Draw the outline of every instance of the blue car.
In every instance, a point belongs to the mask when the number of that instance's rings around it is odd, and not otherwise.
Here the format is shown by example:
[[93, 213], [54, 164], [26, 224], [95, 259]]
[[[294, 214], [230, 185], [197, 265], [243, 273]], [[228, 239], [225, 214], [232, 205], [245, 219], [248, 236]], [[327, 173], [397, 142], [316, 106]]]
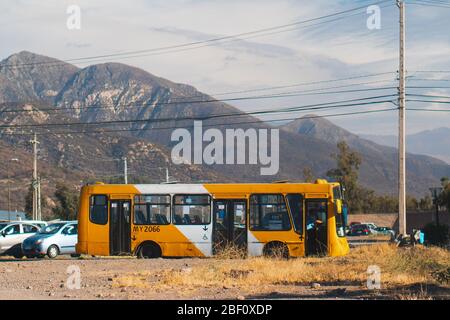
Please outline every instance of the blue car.
[[73, 257], [79, 257], [76, 253], [75, 246], [77, 242], [77, 221], [70, 221], [68, 222], [59, 222], [51, 224], [44, 228], [34, 235], [24, 240], [22, 244], [22, 250], [25, 256], [29, 258], [38, 257], [43, 257], [46, 255], [50, 258], [55, 258], [61, 254], [69, 254]]

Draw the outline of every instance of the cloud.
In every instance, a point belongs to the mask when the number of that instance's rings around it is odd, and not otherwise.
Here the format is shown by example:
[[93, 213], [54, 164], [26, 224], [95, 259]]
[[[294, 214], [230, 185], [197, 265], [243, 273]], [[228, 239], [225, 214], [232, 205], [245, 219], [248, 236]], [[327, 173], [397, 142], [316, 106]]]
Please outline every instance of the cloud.
[[[296, 22], [368, 4], [373, 1], [285, 0], [136, 0], [131, 3], [120, 0], [1, 0], [0, 5], [0, 57], [4, 58], [15, 52], [27, 50], [62, 59], [155, 48], [202, 40]], [[214, 93], [329, 79], [387, 71], [392, 71], [393, 75], [350, 81], [343, 81], [335, 84], [346, 84], [374, 80], [395, 80], [395, 72], [398, 67], [398, 8], [393, 4], [381, 10], [381, 30], [370, 31], [366, 27], [367, 14], [363, 11], [349, 13], [347, 18], [334, 17], [327, 24], [320, 20], [301, 24], [287, 31], [185, 51], [154, 55], [146, 55], [123, 60], [111, 59], [139, 67], [159, 76], [181, 83], [188, 83], [207, 93]], [[446, 31], [450, 29], [450, 21], [445, 9], [407, 4], [407, 66], [410, 73], [419, 69], [450, 69], [450, 40]], [[337, 118], [331, 120], [353, 131], [377, 133], [395, 133], [397, 129], [396, 115], [391, 113]], [[237, 103], [244, 111], [266, 107], [284, 107], [287, 103], [296, 105], [367, 96], [377, 93], [353, 94], [349, 93], [332, 96], [304, 96], [288, 99]], [[450, 122], [450, 114], [418, 114], [410, 113], [407, 120], [413, 125], [410, 130], [430, 129]], [[71, 31], [66, 28], [66, 8], [76, 2], [82, 9], [82, 30]], [[324, 85], [298, 87], [297, 90], [327, 87]]]

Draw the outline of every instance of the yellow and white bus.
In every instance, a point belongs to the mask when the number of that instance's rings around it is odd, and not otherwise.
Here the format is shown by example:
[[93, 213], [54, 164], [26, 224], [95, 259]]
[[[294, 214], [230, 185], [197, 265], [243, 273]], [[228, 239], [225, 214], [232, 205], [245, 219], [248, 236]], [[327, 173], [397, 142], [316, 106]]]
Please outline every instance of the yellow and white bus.
[[142, 258], [165, 257], [211, 257], [226, 246], [231, 245], [241, 248], [250, 256], [272, 255], [281, 253], [286, 256], [296, 257], [312, 255], [340, 256], [348, 253], [349, 246], [345, 237], [345, 216], [342, 209], [341, 189], [338, 183], [329, 183], [325, 180], [317, 180], [316, 183], [233, 184], [120, 184], [115, 185], [99, 183], [83, 186], [80, 196], [77, 253], [99, 256], [128, 255], [136, 255]]

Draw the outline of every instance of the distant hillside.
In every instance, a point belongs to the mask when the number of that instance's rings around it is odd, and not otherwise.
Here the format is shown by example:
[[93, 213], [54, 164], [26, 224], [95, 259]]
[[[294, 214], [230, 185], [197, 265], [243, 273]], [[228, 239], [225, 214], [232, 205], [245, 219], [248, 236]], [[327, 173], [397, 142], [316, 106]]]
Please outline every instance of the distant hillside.
[[[165, 178], [164, 167], [169, 166], [171, 175], [177, 180], [183, 182], [215, 181], [230, 182], [269, 182], [277, 180], [302, 181], [302, 169], [309, 166], [317, 177], [324, 177], [327, 171], [336, 165], [330, 154], [336, 152], [336, 142], [345, 140], [364, 157], [360, 176], [363, 184], [381, 193], [396, 193], [397, 157], [395, 149], [364, 140], [324, 119], [301, 119], [284, 126], [280, 132], [280, 170], [276, 176], [260, 176], [260, 165], [172, 165], [170, 151], [173, 144], [169, 139], [174, 128], [183, 127], [192, 130], [193, 119], [203, 118], [204, 127], [214, 127], [223, 131], [227, 128], [238, 128], [273, 129], [276, 128], [251, 116], [228, 104], [220, 102], [188, 85], [175, 83], [151, 74], [143, 70], [123, 64], [109, 63], [94, 65], [81, 69], [58, 60], [24, 51], [13, 55], [0, 62], [0, 125], [11, 125], [86, 122], [92, 125], [39, 129], [40, 153], [39, 167], [45, 180], [44, 191], [49, 196], [59, 180], [79, 188], [85, 181], [121, 179], [122, 165], [117, 159], [127, 156], [129, 160], [131, 181], [162, 182]], [[0, 183], [5, 186], [8, 159], [19, 155], [22, 164], [12, 163], [12, 173], [22, 178], [13, 180], [18, 191], [14, 196], [23, 198], [31, 175], [31, 150], [28, 143], [30, 135], [10, 135], [14, 130], [10, 128], [0, 130]], [[428, 187], [437, 183], [442, 176], [450, 175], [450, 166], [434, 158], [409, 154], [407, 162], [408, 174], [407, 189], [411, 195], [422, 195], [428, 192]], [[93, 125], [93, 121], [138, 120], [117, 125]], [[77, 133], [61, 134], [66, 131], [96, 131], [90, 134]], [[4, 203], [5, 195], [3, 191], [0, 200]], [[218, 116], [230, 113], [234, 116]]]
[[[450, 128], [446, 127], [442, 127], [436, 129], [423, 131], [418, 133], [407, 136], [406, 141], [407, 151], [414, 153], [428, 155], [445, 161], [450, 165]], [[361, 137], [383, 145], [397, 147], [397, 137], [392, 135], [363, 135], [362, 133]]]
[[[358, 136], [346, 130], [335, 125], [329, 121], [323, 118], [310, 118], [307, 117], [294, 121], [282, 127], [286, 130], [307, 136], [314, 137], [332, 145], [343, 140], [347, 142], [351, 148], [357, 151], [361, 154], [363, 159], [360, 171], [360, 179], [363, 184], [380, 192], [384, 191], [395, 192], [397, 182], [398, 152], [396, 148], [389, 147], [380, 145], [366, 139], [362, 139]], [[422, 194], [426, 192], [424, 187], [437, 183], [436, 178], [448, 175], [450, 166], [440, 160], [427, 156], [418, 155], [407, 153], [407, 185], [408, 191], [412, 194]]]

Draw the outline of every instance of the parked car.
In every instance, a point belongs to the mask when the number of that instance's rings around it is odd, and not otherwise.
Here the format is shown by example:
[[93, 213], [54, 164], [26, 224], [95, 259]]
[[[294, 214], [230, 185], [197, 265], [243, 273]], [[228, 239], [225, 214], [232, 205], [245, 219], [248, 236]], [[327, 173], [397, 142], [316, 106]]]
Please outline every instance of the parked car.
[[12, 222], [6, 222], [0, 223], [0, 254], [5, 255], [11, 255], [17, 258], [22, 258], [24, 255], [21, 249], [21, 245], [24, 240], [37, 232], [41, 229], [37, 223], [41, 224], [45, 224], [45, 222], [39, 221], [14, 221]]
[[395, 231], [392, 229], [388, 227], [378, 227], [375, 229], [377, 234], [388, 235], [392, 236], [390, 237], [395, 237]]
[[361, 222], [357, 222], [353, 221], [354, 222], [350, 222], [349, 227], [352, 227], [353, 225], [357, 225], [361, 224]]
[[370, 235], [372, 232], [369, 226], [365, 224], [360, 224], [356, 225], [352, 225], [350, 228], [349, 234], [347, 235], [353, 236]]
[[22, 251], [28, 258], [37, 257], [43, 257], [46, 255], [50, 258], [55, 258], [61, 254], [69, 254], [73, 257], [78, 257], [75, 250], [75, 246], [77, 242], [77, 229], [78, 225], [76, 221], [69, 221], [65, 222], [60, 222], [51, 224], [44, 228], [34, 235], [24, 240], [22, 244]]
[[375, 230], [379, 227], [374, 223], [370, 222], [362, 222], [361, 224], [367, 225], [371, 230]]

